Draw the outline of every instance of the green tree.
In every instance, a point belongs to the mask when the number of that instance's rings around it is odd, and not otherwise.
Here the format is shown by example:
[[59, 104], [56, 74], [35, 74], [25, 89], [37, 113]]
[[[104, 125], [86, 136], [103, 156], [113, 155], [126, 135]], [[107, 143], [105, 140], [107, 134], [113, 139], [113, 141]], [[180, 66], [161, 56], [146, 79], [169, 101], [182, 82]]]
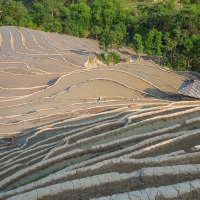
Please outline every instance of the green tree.
[[109, 27], [113, 24], [115, 20], [117, 15], [116, 13], [117, 9], [116, 11], [116, 4], [115, 6], [114, 1], [102, 1], [104, 2], [103, 6], [103, 10], [102, 14], [103, 18], [103, 22], [105, 26], [105, 27]]
[[119, 49], [123, 43], [125, 39], [126, 33], [126, 28], [125, 24], [121, 23], [112, 26], [110, 30], [109, 28], [104, 29], [100, 38], [100, 46], [102, 46], [106, 49], [105, 50], [111, 49], [112, 51], [116, 49]]
[[191, 67], [191, 63], [193, 60], [197, 60], [197, 59], [200, 55], [200, 37], [195, 35], [191, 36], [193, 37], [186, 38], [184, 39], [183, 44], [184, 49], [183, 52], [184, 56], [185, 54], [187, 64], [186, 65], [186, 70], [189, 70], [192, 66]]
[[91, 33], [95, 35], [95, 39], [98, 40], [98, 35], [101, 34], [102, 30], [102, 27], [94, 25], [91, 30]]
[[177, 14], [177, 19], [181, 25], [181, 30], [187, 30], [187, 32], [188, 36], [197, 35], [199, 35], [200, 33], [200, 22], [199, 24], [200, 18], [200, 5], [187, 5], [182, 8], [184, 9], [181, 9], [178, 15]]
[[156, 29], [151, 29], [153, 30], [150, 30], [145, 41], [146, 49], [148, 50], [146, 50], [148, 54], [154, 56], [152, 55], [156, 55], [161, 56], [162, 54], [162, 45], [163, 47], [162, 40], [162, 32], [157, 31]]
[[87, 32], [90, 26], [91, 18], [91, 12], [90, 7], [85, 4], [81, 3], [77, 3], [79, 4], [72, 4], [69, 6], [70, 14], [70, 18], [74, 23], [74, 28], [76, 33], [78, 33], [77, 37], [78, 36], [82, 37], [86, 36], [86, 32]]
[[35, 4], [34, 2], [31, 12], [31, 14], [35, 23], [39, 26], [43, 26], [45, 24], [50, 22], [51, 20], [52, 22], [52, 17], [48, 10], [46, 9], [44, 4], [41, 2], [36, 2]]
[[99, 40], [100, 46], [103, 46], [104, 49], [107, 50], [110, 48], [112, 51], [116, 48], [115, 44], [118, 42], [117, 39], [117, 34], [112, 30], [107, 29], [103, 30], [103, 32], [100, 38], [100, 42]]
[[139, 61], [140, 59], [140, 53], [143, 52], [144, 46], [143, 45], [142, 38], [140, 34], [135, 34], [133, 38], [133, 42], [132, 46], [135, 51], [138, 55]]
[[15, 26], [19, 25], [21, 21], [26, 20], [27, 22], [27, 23], [23, 25], [28, 26], [28, 23], [32, 21], [31, 20], [28, 14], [28, 11], [26, 7], [20, 2], [19, 2], [12, 1], [7, 3], [2, 7], [1, 20], [3, 25], [15, 25]]
[[95, 0], [95, 2], [91, 4], [91, 15], [92, 19], [91, 17], [92, 26], [97, 26], [103, 28], [104, 25], [103, 24], [102, 11], [103, 13], [102, 1], [97, 0], [96, 2]]

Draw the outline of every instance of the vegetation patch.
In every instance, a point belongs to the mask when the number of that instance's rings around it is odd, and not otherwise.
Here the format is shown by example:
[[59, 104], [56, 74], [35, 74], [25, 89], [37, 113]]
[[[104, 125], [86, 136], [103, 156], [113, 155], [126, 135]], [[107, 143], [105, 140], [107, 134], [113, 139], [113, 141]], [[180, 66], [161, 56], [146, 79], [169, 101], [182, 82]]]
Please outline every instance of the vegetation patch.
[[114, 52], [110, 52], [106, 53], [102, 53], [98, 55], [97, 56], [98, 59], [104, 63], [108, 65], [112, 65], [122, 62], [126, 62], [129, 60], [126, 58], [121, 58], [121, 57], [118, 53]]

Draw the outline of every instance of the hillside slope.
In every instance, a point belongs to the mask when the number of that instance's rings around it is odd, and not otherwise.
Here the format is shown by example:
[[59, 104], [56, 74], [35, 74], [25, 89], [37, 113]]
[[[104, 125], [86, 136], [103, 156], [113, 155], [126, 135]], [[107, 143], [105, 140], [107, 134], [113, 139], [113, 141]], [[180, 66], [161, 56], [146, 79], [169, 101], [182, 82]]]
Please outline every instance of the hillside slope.
[[200, 144], [200, 101], [188, 102], [179, 102], [177, 91], [179, 87], [186, 78], [163, 68], [149, 61], [137, 61], [122, 63], [112, 66], [95, 67], [91, 69], [83, 67], [89, 58], [95, 58], [94, 52], [99, 52], [98, 46], [91, 40], [82, 39], [69, 36], [26, 29], [6, 26], [0, 28], [1, 41], [0, 54], [0, 150], [0, 199], [49, 199], [69, 200], [88, 199], [129, 199], [149, 199], [199, 199], [200, 183], [200, 162], [199, 158]]

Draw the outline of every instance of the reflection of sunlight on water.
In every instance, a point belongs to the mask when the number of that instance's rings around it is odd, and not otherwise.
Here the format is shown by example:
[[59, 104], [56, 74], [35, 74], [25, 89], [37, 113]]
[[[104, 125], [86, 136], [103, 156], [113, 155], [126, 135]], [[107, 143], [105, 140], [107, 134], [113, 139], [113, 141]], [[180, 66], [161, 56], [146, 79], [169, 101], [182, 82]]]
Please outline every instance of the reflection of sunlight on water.
[[46, 84], [48, 85], [54, 85], [52, 84], [56, 83], [56, 81], [61, 77], [56, 77], [58, 78], [55, 78], [51, 80]]

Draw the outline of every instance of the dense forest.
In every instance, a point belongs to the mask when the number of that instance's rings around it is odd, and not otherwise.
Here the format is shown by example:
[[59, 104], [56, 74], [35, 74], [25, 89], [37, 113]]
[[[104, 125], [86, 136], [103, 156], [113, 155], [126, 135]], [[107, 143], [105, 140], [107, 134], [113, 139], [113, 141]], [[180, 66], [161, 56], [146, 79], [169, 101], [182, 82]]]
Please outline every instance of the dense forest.
[[99, 41], [100, 47], [105, 50], [111, 49], [112, 50], [117, 49], [123, 45], [127, 45], [134, 49], [139, 56], [141, 52], [145, 53], [151, 56], [156, 56], [160, 57], [163, 64], [176, 70], [191, 70], [200, 72], [200, 0], [183, 0], [177, 1], [171, 0], [155, 2], [143, 1], [119, 0], [80, 0], [76, 1], [72, 0], [26, 0], [18, 1], [6, 0], [0, 2], [0, 25], [10, 25], [19, 26], [48, 31], [68, 34], [73, 36], [94, 38]]

